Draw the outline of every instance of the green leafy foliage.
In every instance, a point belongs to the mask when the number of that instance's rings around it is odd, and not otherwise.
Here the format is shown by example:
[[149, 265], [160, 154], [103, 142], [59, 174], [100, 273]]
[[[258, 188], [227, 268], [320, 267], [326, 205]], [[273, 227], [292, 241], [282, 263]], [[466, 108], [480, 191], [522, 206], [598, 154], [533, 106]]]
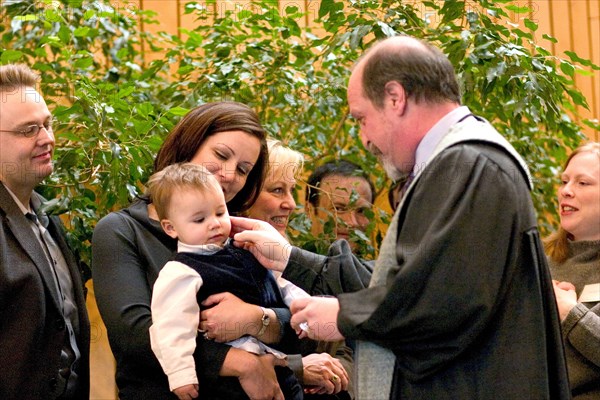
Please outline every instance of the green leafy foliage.
[[[463, 89], [463, 100], [474, 112], [490, 120], [526, 158], [535, 179], [534, 199], [544, 232], [552, 228], [556, 171], [566, 154], [565, 148], [574, 148], [582, 138], [581, 128], [571, 119], [576, 105], [586, 107], [585, 97], [573, 85], [574, 74], [599, 67], [569, 51], [566, 60], [552, 54], [533, 39], [538, 25], [524, 18], [524, 29], [510, 23], [506, 10], [526, 17], [527, 9], [512, 1], [424, 1], [420, 3], [385, 0], [322, 1], [309, 29], [302, 25], [307, 17], [293, 4], [282, 9], [273, 1], [255, 1], [215, 16], [214, 1], [186, 4], [183, 11], [196, 19], [194, 25], [175, 34], [145, 32], [143, 27], [154, 23], [159, 14], [122, 3], [116, 6], [104, 1], [62, 0], [24, 1], [10, 0], [0, 10], [0, 63], [25, 62], [42, 73], [41, 89], [57, 121], [56, 173], [41, 187], [44, 194], [54, 200], [49, 206], [70, 222], [70, 240], [88, 261], [91, 235], [97, 220], [112, 210], [126, 206], [141, 190], [152, 169], [152, 161], [166, 134], [189, 109], [208, 101], [237, 100], [257, 109], [268, 132], [307, 156], [307, 173], [327, 158], [347, 158], [371, 172], [379, 192], [385, 194], [389, 182], [374, 158], [361, 147], [357, 126], [348, 118], [345, 87], [350, 68], [362, 52], [376, 40], [398, 34], [409, 34], [430, 41], [442, 48], [456, 67]], [[333, 217], [321, 238], [310, 235], [310, 222], [305, 213], [298, 213], [292, 223], [294, 243], [323, 250], [329, 242], [328, 234], [337, 221]], [[373, 222], [365, 235], [356, 231], [356, 238], [365, 244], [363, 256], [372, 258], [390, 215], [375, 207], [370, 216]], [[588, 126], [598, 130], [598, 121], [583, 121]], [[542, 35], [543, 39], [555, 43], [554, 37]]]

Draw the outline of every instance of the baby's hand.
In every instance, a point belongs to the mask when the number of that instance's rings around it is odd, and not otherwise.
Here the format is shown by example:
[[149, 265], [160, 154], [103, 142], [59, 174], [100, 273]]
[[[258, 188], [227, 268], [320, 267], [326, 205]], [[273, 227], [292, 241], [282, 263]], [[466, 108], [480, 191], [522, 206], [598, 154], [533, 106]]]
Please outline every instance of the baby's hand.
[[173, 391], [177, 396], [180, 400], [189, 400], [197, 398], [199, 395], [198, 390], [200, 385], [196, 384], [188, 384], [190, 385], [185, 385], [175, 389]]

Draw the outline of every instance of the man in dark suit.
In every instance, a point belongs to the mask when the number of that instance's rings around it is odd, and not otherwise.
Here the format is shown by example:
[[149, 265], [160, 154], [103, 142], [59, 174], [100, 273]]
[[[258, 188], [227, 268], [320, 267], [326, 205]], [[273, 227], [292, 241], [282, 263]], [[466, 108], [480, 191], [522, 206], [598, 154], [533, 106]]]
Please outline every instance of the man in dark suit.
[[61, 221], [58, 217], [48, 217], [40, 209], [44, 199], [34, 191], [35, 186], [54, 171], [52, 159], [55, 142], [51, 124], [52, 118], [44, 100], [36, 89], [38, 77], [28, 67], [21, 65], [0, 66], [0, 356], [2, 367], [0, 374], [0, 399], [89, 399], [89, 353], [90, 329], [85, 303], [84, 285], [77, 261], [67, 246]]
[[[258, 232], [237, 233], [234, 240], [245, 243], [269, 267], [283, 272], [283, 277], [302, 287], [316, 288], [338, 298], [316, 297], [293, 301], [291, 326], [304, 330], [309, 337], [324, 340], [356, 339], [355, 378], [358, 399], [570, 399], [569, 389], [558, 316], [552, 285], [538, 232], [530, 192], [532, 187], [526, 164], [507, 141], [487, 122], [460, 104], [459, 86], [451, 63], [441, 51], [426, 43], [403, 35], [378, 42], [353, 68], [347, 89], [350, 114], [358, 121], [364, 147], [378, 157], [392, 180], [408, 177], [398, 208], [384, 237], [368, 287], [362, 288], [348, 271], [355, 270], [356, 260], [342, 247], [326, 256], [304, 253], [276, 236]], [[266, 230], [257, 222], [232, 219], [232, 228]]]

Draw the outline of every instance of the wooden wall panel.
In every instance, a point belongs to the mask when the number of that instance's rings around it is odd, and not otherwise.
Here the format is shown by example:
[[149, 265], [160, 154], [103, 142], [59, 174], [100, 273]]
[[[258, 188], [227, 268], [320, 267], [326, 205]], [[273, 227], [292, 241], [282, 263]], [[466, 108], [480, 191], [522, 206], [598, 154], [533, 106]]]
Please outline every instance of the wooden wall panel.
[[[587, 39], [589, 43], [591, 58], [596, 65], [600, 65], [600, 0], [587, 0], [588, 8], [588, 21], [589, 23]], [[588, 99], [591, 103], [592, 114], [593, 118], [600, 120], [600, 71], [596, 71], [592, 79], [592, 96], [588, 96]], [[597, 129], [590, 137], [596, 141], [600, 142], [600, 133]]]
[[[559, 57], [569, 59], [564, 51], [573, 51], [583, 58], [591, 59], [596, 65], [600, 65], [600, 0], [530, 0], [530, 4], [534, 9], [534, 20], [540, 25], [536, 36], [536, 40], [542, 40], [542, 34], [546, 33], [556, 38], [559, 42], [553, 45], [546, 42], [539, 43], [549, 49]], [[591, 76], [576, 74], [575, 83], [585, 96], [589, 106], [589, 110], [579, 106], [577, 110], [583, 118], [600, 119], [600, 71], [594, 71]], [[586, 127], [586, 133], [592, 140], [600, 141], [600, 132]]]
[[168, 32], [173, 34], [177, 33], [179, 27], [181, 26], [179, 5], [180, 5], [178, 0], [170, 0], [166, 1], [162, 0], [139, 0], [139, 5], [141, 9], [154, 11], [158, 14], [156, 18], [159, 24], [144, 24], [142, 28], [144, 31], [156, 33], [162, 31]]
[[536, 42], [553, 53], [556, 51], [554, 44], [550, 41], [547, 40], [542, 37], [544, 33], [550, 34], [553, 30], [553, 21], [551, 15], [550, 3], [543, 1], [529, 1], [529, 7], [533, 10], [529, 18], [538, 25], [538, 29], [534, 35]]
[[[589, 35], [589, 29], [590, 25], [588, 20], [587, 7], [590, 1], [587, 0], [571, 2], [569, 17], [570, 17], [570, 32], [571, 36], [569, 42], [569, 48], [583, 58], [592, 58], [590, 46], [591, 41], [587, 39]], [[582, 107], [578, 107], [578, 111], [585, 117], [590, 118], [594, 107], [594, 100], [595, 94], [593, 90], [593, 76], [576, 75], [575, 80], [575, 84], [583, 91], [590, 106], [589, 111]]]
[[[580, 57], [590, 59], [596, 64], [600, 64], [600, 30], [598, 16], [600, 9], [600, 0], [529, 0], [528, 5], [532, 10], [528, 18], [538, 24], [538, 29], [535, 33], [535, 40], [541, 46], [546, 48], [559, 57], [569, 60], [564, 51], [575, 51]], [[575, 84], [588, 100], [589, 110], [582, 107], [576, 107], [582, 118], [600, 119], [600, 71], [594, 71], [590, 75], [576, 74]], [[586, 133], [591, 139], [599, 141], [598, 132], [586, 127]], [[557, 39], [559, 43], [553, 43], [543, 38], [544, 33]]]
[[112, 400], [117, 399], [117, 389], [115, 380], [116, 362], [113, 356], [108, 340], [106, 328], [100, 316], [94, 293], [93, 281], [88, 281], [86, 285], [88, 290], [86, 303], [90, 321], [91, 334], [90, 341], [90, 400]]

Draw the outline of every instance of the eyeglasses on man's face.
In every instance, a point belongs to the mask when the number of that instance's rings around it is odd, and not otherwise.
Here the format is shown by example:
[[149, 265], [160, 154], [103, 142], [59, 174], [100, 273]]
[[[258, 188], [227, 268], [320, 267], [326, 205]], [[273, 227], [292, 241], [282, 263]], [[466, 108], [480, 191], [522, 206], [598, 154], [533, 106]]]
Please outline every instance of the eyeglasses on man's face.
[[29, 125], [17, 130], [0, 130], [0, 132], [4, 132], [17, 134], [29, 138], [36, 137], [42, 129], [45, 129], [47, 132], [52, 133], [52, 122], [48, 122], [41, 125]]

